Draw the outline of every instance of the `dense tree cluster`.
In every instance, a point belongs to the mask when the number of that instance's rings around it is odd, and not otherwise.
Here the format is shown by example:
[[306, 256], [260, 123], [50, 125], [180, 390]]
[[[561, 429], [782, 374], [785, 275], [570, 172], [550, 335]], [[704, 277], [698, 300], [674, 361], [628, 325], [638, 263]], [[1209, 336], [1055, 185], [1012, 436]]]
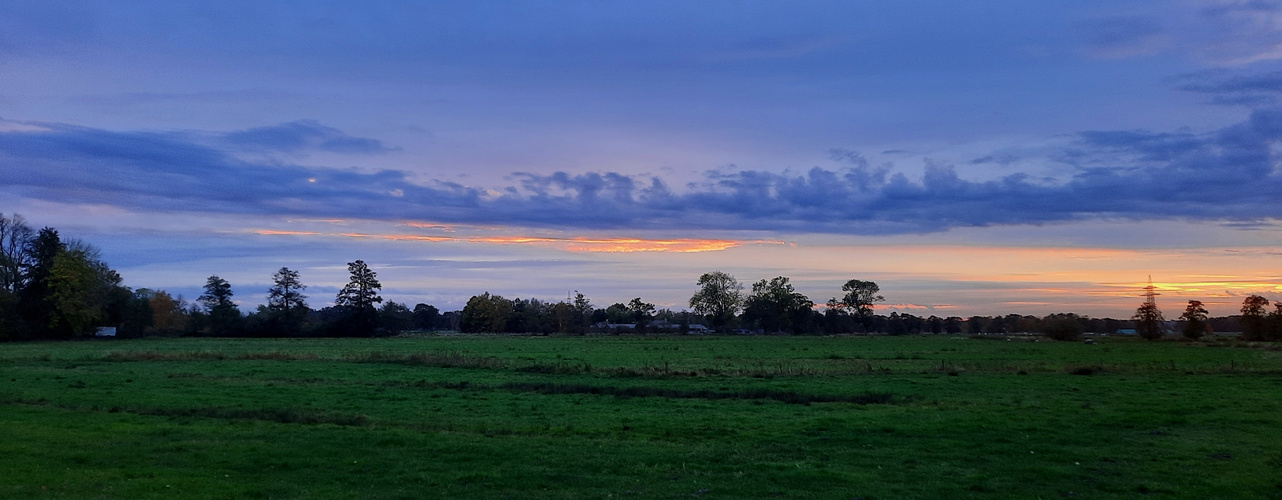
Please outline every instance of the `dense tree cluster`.
[[1270, 303], [1267, 298], [1256, 295], [1251, 295], [1245, 298], [1241, 310], [1240, 323], [1244, 339], [1252, 341], [1282, 341], [1282, 300], [1277, 301], [1274, 305], [1276, 309], [1271, 312], [1267, 311]]
[[584, 294], [576, 292], [572, 298], [558, 302], [547, 302], [536, 299], [509, 299], [487, 292], [471, 298], [461, 312], [461, 331], [471, 333], [530, 333], [539, 334], [560, 333], [583, 334], [595, 331], [620, 333], [625, 332], [683, 332], [688, 330], [692, 320], [699, 319], [690, 313], [656, 309], [655, 305], [636, 298], [626, 304], [616, 303], [602, 309], [596, 308]]
[[102, 326], [113, 326], [126, 333], [139, 333], [153, 324], [152, 294], [146, 290], [133, 291], [123, 285], [120, 275], [103, 262], [97, 249], [78, 240], [63, 240], [55, 229], [46, 227], [37, 231], [32, 229], [21, 216], [0, 214], [0, 339], [13, 340], [40, 339], [67, 339], [85, 336]]

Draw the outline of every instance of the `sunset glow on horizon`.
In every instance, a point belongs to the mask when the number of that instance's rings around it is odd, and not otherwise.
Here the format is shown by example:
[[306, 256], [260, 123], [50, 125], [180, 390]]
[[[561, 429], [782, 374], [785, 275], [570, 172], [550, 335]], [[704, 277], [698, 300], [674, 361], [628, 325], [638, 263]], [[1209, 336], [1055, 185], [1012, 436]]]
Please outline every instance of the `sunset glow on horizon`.
[[262, 303], [265, 282], [283, 265], [298, 269], [320, 305], [342, 285], [344, 264], [362, 258], [380, 275], [390, 299], [456, 309], [478, 292], [559, 300], [578, 289], [599, 305], [638, 298], [684, 310], [700, 273], [722, 269], [746, 285], [783, 275], [819, 305], [851, 278], [877, 281], [887, 299], [877, 312], [940, 315], [1075, 313], [1129, 318], [1150, 278], [1169, 317], [1190, 300], [1202, 300], [1215, 315], [1234, 314], [1247, 294], [1282, 300], [1282, 52], [1282, 5], [1226, 0], [1184, 2], [993, 2], [986, 8], [907, 3], [798, 5], [700, 2], [675, 15], [660, 6], [549, 4], [536, 9], [448, 2], [375, 8], [321, 2], [303, 10], [275, 4], [82, 6], [72, 11], [34, 3], [0, 6], [0, 210], [97, 246], [130, 287], [164, 289], [193, 298], [211, 273], [228, 278], [245, 304]]

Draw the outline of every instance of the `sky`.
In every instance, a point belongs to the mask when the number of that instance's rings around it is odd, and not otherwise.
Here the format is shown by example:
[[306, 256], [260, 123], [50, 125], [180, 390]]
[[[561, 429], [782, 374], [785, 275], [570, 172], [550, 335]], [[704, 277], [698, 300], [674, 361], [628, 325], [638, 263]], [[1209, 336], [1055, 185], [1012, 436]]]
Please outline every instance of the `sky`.
[[722, 269], [746, 284], [783, 275], [818, 304], [838, 295], [847, 279], [875, 280], [887, 299], [880, 311], [945, 316], [1069, 313], [1129, 318], [1151, 276], [1168, 317], [1177, 317], [1187, 300], [1203, 300], [1213, 315], [1234, 314], [1249, 293], [1282, 301], [1282, 1], [1157, 1], [459, 2], [59, 2], [0, 0], [0, 211], [93, 243], [131, 287], [161, 289], [193, 299], [210, 274], [229, 280], [244, 310], [263, 303], [275, 269], [299, 270], [314, 308], [328, 305], [347, 278], [346, 263], [362, 258], [378, 273], [386, 300], [456, 309], [477, 293], [557, 301], [578, 290], [600, 307], [638, 297], [663, 307], [685, 309], [700, 274]]

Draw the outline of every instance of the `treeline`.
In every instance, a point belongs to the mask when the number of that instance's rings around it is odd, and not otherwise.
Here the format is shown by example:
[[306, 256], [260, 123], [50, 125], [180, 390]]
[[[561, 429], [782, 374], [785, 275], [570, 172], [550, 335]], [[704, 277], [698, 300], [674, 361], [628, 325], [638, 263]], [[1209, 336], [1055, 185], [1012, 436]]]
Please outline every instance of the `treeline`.
[[459, 312], [443, 314], [432, 305], [418, 304], [413, 307], [391, 301], [383, 302], [376, 274], [360, 259], [348, 265], [352, 280], [336, 295], [335, 305], [316, 310], [309, 308], [299, 272], [282, 267], [273, 277], [273, 285], [268, 291], [268, 303], [246, 313], [234, 302], [232, 285], [218, 276], [209, 276], [202, 294], [192, 303], [161, 290], [142, 288], [133, 290], [123, 284], [121, 276], [102, 260], [98, 249], [80, 240], [64, 240], [54, 228], [32, 229], [21, 216], [0, 214], [0, 340], [66, 339], [93, 336], [99, 327], [115, 328], [116, 336], [169, 335], [210, 336], [362, 336], [391, 335], [406, 330], [459, 329]]
[[361, 337], [394, 335], [407, 330], [458, 329], [458, 313], [442, 313], [434, 306], [420, 303], [411, 308], [404, 304], [383, 300], [377, 274], [361, 259], [347, 264], [351, 280], [335, 296], [335, 305], [315, 310], [307, 305], [306, 287], [297, 271], [282, 266], [272, 277], [273, 284], [268, 290], [268, 302], [247, 313], [242, 313], [232, 298], [234, 294], [230, 283], [216, 275], [209, 277], [196, 304], [180, 309], [181, 334], [193, 336], [288, 337]]
[[54, 228], [33, 229], [19, 216], [0, 216], [0, 340], [66, 339], [93, 335], [97, 327], [113, 327], [120, 336], [167, 335], [271, 337], [314, 336], [388, 336], [409, 330], [447, 330], [474, 333], [701, 333], [826, 334], [861, 333], [906, 334], [978, 334], [1043, 333], [1056, 339], [1071, 340], [1085, 332], [1110, 333], [1133, 328], [1144, 338], [1159, 338], [1180, 327], [1185, 337], [1196, 338], [1211, 332], [1241, 332], [1246, 340], [1282, 340], [1282, 301], [1270, 312], [1268, 299], [1254, 295], [1245, 299], [1241, 315], [1210, 319], [1199, 301], [1191, 301], [1178, 322], [1165, 320], [1151, 299], [1129, 320], [1085, 317], [1077, 314], [925, 317], [902, 313], [874, 315], [874, 305], [885, 300], [876, 282], [851, 279], [822, 307], [793, 288], [788, 277], [765, 278], [746, 287], [732, 276], [719, 270], [701, 275], [697, 281], [698, 291], [688, 300], [689, 311], [661, 310], [639, 298], [598, 308], [581, 292], [563, 301], [507, 298], [486, 292], [472, 297], [461, 311], [443, 312], [428, 304], [409, 305], [383, 300], [377, 274], [359, 259], [348, 264], [350, 279], [327, 308], [313, 309], [307, 305], [306, 286], [298, 272], [283, 266], [272, 277], [267, 303], [247, 312], [238, 309], [231, 284], [217, 275], [208, 277], [202, 294], [192, 303], [161, 290], [131, 289], [123, 285], [120, 275], [101, 260], [99, 251], [80, 240], [63, 240]]
[[617, 303], [604, 308], [596, 308], [584, 294], [576, 293], [574, 297], [565, 301], [551, 302], [534, 299], [510, 299], [486, 292], [471, 298], [460, 313], [460, 331], [468, 333], [526, 333], [543, 334], [558, 333], [583, 334], [592, 332], [633, 333], [649, 332], [660, 333], [681, 333], [704, 328], [701, 317], [685, 311], [657, 310], [655, 305], [636, 298], [627, 304]]
[[[1268, 309], [1270, 302], [1264, 297], [1256, 295], [1250, 295], [1244, 299], [1241, 311], [1241, 315], [1237, 316], [1240, 325], [1243, 338], [1250, 341], [1282, 341], [1282, 299], [1274, 303], [1275, 308], [1271, 313]], [[1193, 300], [1190, 304], [1191, 308]]]
[[[688, 301], [692, 312], [661, 310], [639, 298], [598, 309], [581, 293], [563, 302], [543, 302], [536, 299], [510, 299], [488, 293], [472, 297], [461, 313], [461, 328], [465, 333], [656, 333], [717, 331], [723, 333], [767, 334], [827, 334], [872, 333], [897, 335], [916, 334], [988, 334], [1041, 333], [1060, 340], [1077, 339], [1084, 333], [1115, 333], [1121, 330], [1142, 329], [1144, 317], [1128, 319], [1096, 318], [1069, 313], [1052, 314], [1040, 317], [1030, 315], [925, 317], [896, 312], [886, 315], [874, 315], [874, 304], [884, 301], [878, 285], [873, 281], [850, 280], [842, 286], [842, 296], [829, 299], [823, 308], [816, 308], [813, 300], [795, 290], [788, 278], [782, 276], [756, 282], [749, 289], [728, 273], [715, 271], [701, 275], [697, 282], [699, 289]], [[1204, 308], [1201, 315], [1186, 316], [1171, 326], [1182, 326], [1186, 336], [1198, 338], [1189, 331], [1246, 332], [1246, 339], [1258, 338], [1241, 326], [1240, 316], [1206, 318]], [[1172, 332], [1164, 319], [1154, 328], [1159, 337]], [[1282, 324], [1282, 320], [1266, 319], [1259, 324]]]

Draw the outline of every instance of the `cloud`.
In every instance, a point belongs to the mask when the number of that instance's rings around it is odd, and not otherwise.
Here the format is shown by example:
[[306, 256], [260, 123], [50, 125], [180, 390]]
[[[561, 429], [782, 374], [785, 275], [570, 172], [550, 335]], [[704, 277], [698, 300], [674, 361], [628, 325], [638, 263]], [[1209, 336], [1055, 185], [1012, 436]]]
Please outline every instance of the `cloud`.
[[[1211, 132], [1089, 131], [1080, 133], [1039, 161], [1067, 166], [1071, 173], [1058, 181], [1018, 173], [987, 181], [967, 180], [952, 165], [928, 163], [919, 179], [871, 165], [855, 152], [833, 151], [839, 166], [784, 173], [729, 167], [707, 172], [701, 180], [676, 189], [659, 177], [631, 176], [612, 172], [566, 173], [514, 172], [510, 186], [469, 186], [446, 180], [419, 181], [421, 174], [397, 170], [364, 171], [254, 162], [181, 134], [113, 131], [46, 123], [0, 130], [0, 190], [29, 198], [107, 204], [140, 211], [157, 210], [315, 218], [345, 218], [570, 229], [703, 230], [759, 230], [852, 234], [930, 233], [958, 227], [1037, 224], [1095, 219], [1164, 220], [1210, 220], [1247, 225], [1282, 218], [1282, 181], [1273, 147], [1282, 137], [1282, 109], [1255, 110], [1247, 120]], [[315, 144], [347, 134], [310, 122], [246, 130], [238, 139], [264, 147], [295, 147], [298, 136]]]
[[1167, 42], [1163, 36], [1163, 29], [1154, 19], [1132, 16], [1130, 17], [1116, 17], [1096, 20], [1086, 25], [1088, 50], [1091, 56], [1107, 59], [1115, 59], [1154, 55], [1166, 47]]
[[1212, 103], [1226, 105], [1241, 105], [1255, 108], [1273, 105], [1282, 94], [1282, 70], [1262, 73], [1226, 76], [1221, 72], [1216, 72], [1185, 75], [1179, 78], [1182, 82], [1175, 87], [1180, 90], [1208, 95], [1212, 96]]
[[1228, 66], [1238, 66], [1267, 61], [1282, 59], [1282, 15], [1282, 4], [1272, 0], [1231, 0], [1218, 2], [1201, 10], [1201, 18], [1208, 22], [1211, 30], [1211, 39], [1199, 50], [1205, 58], [1215, 63]]
[[333, 153], [356, 154], [379, 154], [395, 150], [384, 146], [379, 140], [350, 136], [337, 129], [325, 126], [313, 120], [301, 120], [277, 125], [251, 128], [246, 130], [224, 134], [221, 138], [222, 143], [235, 147], [246, 147], [262, 151], [297, 152], [314, 149]]

